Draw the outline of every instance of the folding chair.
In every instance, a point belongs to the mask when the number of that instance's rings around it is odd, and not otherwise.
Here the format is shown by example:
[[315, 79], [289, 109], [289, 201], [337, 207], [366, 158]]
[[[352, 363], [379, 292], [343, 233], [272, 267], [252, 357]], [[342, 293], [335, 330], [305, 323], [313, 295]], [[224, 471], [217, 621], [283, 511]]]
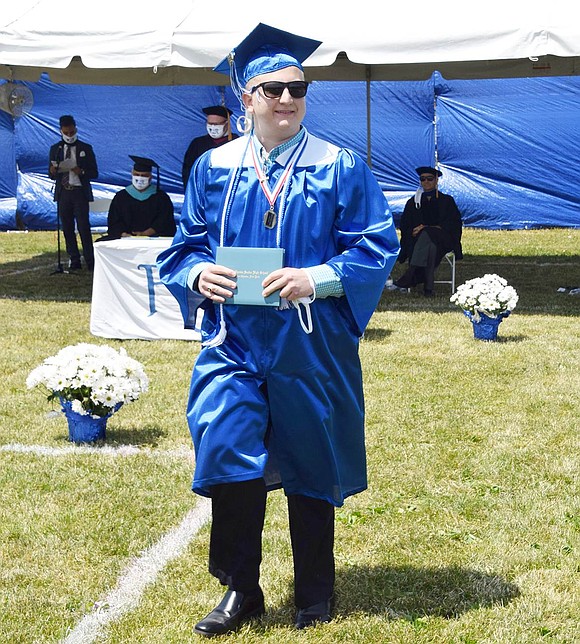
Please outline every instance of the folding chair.
[[[451, 251], [444, 256], [444, 257], [450, 269], [450, 279], [445, 279], [435, 280], [435, 284], [449, 284], [451, 288], [452, 295], [455, 291], [455, 282], [456, 270], [455, 263], [456, 261], [454, 252]], [[441, 264], [438, 269], [438, 271], [441, 270]]]
[[[94, 201], [89, 203], [90, 211], [90, 215], [96, 215], [97, 220], [102, 220], [103, 213], [108, 213], [112, 198], [96, 198]], [[107, 230], [107, 225], [94, 225], [90, 227], [92, 233], [105, 233]], [[94, 220], [96, 218], [90, 217]], [[99, 219], [99, 214], [101, 216]]]

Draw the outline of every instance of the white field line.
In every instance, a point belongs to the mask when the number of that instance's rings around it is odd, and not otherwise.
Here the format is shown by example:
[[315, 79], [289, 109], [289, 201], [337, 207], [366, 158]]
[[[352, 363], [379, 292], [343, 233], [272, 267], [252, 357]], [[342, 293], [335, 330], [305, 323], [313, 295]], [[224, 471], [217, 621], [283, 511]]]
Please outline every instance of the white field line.
[[5, 277], [23, 274], [27, 272], [31, 272], [44, 270], [48, 269], [55, 264], [51, 264], [49, 265], [45, 265], [34, 267], [12, 271], [0, 274], [1, 277]]
[[140, 455], [150, 457], [182, 457], [193, 458], [193, 451], [184, 447], [171, 450], [155, 450], [143, 448], [131, 445], [126, 445], [118, 447], [109, 446], [95, 447], [87, 445], [72, 445], [64, 447], [52, 447], [37, 445], [30, 445], [15, 443], [0, 445], [0, 452], [27, 453], [43, 456], [64, 456], [72, 454], [96, 454], [117, 457], [124, 457]]
[[[123, 615], [137, 606], [146, 587], [154, 582], [157, 576], [170, 561], [180, 556], [191, 541], [209, 519], [211, 512], [211, 502], [207, 499], [198, 497], [198, 504], [185, 517], [180, 525], [166, 533], [158, 542], [147, 549], [122, 573], [115, 588], [103, 599], [95, 603], [92, 612], [84, 617], [62, 642], [62, 644], [89, 644], [100, 638], [108, 624], [118, 619]], [[143, 449], [133, 446], [112, 447], [70, 446], [57, 448], [35, 445], [8, 444], [0, 446], [1, 452], [22, 453], [49, 456], [63, 456], [73, 454], [96, 454], [123, 457], [142, 455], [153, 457], [193, 457], [193, 451], [185, 448], [162, 451]]]
[[61, 643], [63, 644], [90, 644], [101, 637], [106, 626], [137, 606], [146, 587], [154, 582], [157, 576], [168, 563], [179, 556], [198, 532], [209, 519], [211, 511], [211, 503], [208, 499], [200, 498], [196, 507], [188, 513], [180, 525], [170, 531], [155, 544], [143, 552], [123, 573], [119, 579], [116, 588], [107, 595], [103, 600], [96, 602], [92, 612], [86, 615]]

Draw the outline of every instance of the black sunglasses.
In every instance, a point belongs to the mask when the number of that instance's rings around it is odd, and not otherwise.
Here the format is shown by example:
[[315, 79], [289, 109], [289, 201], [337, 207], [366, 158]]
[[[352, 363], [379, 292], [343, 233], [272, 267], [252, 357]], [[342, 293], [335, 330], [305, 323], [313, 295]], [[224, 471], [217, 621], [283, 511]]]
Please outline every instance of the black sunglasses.
[[304, 81], [294, 81], [288, 82], [272, 81], [268, 81], [259, 84], [251, 88], [251, 93], [254, 93], [260, 86], [266, 98], [280, 98], [286, 88], [289, 92], [292, 98], [303, 98], [307, 94], [308, 82]]
[[426, 176], [424, 177], [420, 177], [420, 181], [423, 182], [430, 181], [434, 181], [435, 179], [435, 177], [433, 176]]

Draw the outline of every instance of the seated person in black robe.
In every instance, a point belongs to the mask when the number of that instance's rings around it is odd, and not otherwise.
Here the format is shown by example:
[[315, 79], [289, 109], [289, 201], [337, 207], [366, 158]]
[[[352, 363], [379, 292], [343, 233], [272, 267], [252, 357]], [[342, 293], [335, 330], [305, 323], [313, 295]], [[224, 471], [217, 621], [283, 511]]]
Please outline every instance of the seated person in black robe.
[[[107, 234], [96, 241], [103, 241], [132, 236], [152, 236], [171, 237], [175, 234], [176, 228], [173, 203], [167, 193], [159, 188], [159, 167], [153, 160], [129, 155], [134, 163], [132, 171], [132, 184], [116, 194], [111, 202], [108, 214], [108, 229]], [[157, 184], [152, 184], [152, 169], [155, 165], [157, 169]]]
[[420, 178], [421, 185], [414, 197], [407, 201], [400, 221], [401, 241], [401, 248], [398, 261], [403, 264], [408, 258], [409, 266], [406, 272], [394, 283], [397, 287], [406, 289], [423, 283], [425, 296], [434, 295], [434, 282], [435, 270], [445, 255], [450, 251], [454, 251], [456, 259], [462, 259], [463, 255], [461, 246], [462, 224], [461, 215], [453, 197], [438, 191], [438, 179], [443, 173], [433, 167], [421, 166], [415, 169]]

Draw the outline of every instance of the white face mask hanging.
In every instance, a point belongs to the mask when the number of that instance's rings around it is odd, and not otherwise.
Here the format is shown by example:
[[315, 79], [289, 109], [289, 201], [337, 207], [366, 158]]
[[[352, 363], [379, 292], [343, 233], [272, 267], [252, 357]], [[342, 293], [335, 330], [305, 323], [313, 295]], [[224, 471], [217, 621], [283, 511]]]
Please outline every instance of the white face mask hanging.
[[67, 136], [63, 134], [62, 135], [63, 141], [68, 144], [72, 144], [76, 142], [78, 138], [78, 135], [76, 134], [72, 136]]
[[136, 176], [132, 176], [132, 184], [134, 188], [140, 191], [144, 190], [150, 185], [151, 181], [151, 177]]

